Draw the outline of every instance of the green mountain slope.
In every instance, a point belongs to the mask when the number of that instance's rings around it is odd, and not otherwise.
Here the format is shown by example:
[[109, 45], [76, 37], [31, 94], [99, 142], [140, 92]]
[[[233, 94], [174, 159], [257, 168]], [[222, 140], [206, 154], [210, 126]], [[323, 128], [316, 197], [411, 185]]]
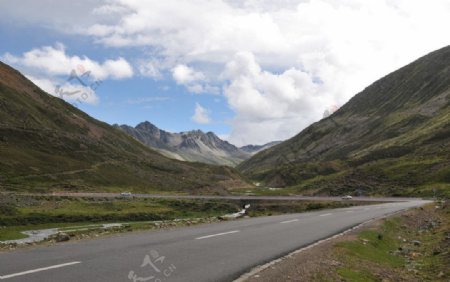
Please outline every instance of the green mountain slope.
[[0, 190], [33, 191], [68, 190], [119, 191], [123, 189], [146, 192], [155, 191], [183, 191], [195, 193], [212, 192], [219, 192], [228, 187], [245, 185], [237, 172], [230, 168], [177, 161], [169, 159], [150, 149], [119, 130], [105, 123], [96, 120], [69, 104], [44, 92], [14, 69], [0, 62]]
[[258, 154], [241, 164], [238, 169], [252, 179], [264, 182], [266, 185], [282, 187], [291, 186], [293, 191], [314, 194], [327, 194], [336, 195], [348, 193], [362, 194], [419, 195], [431, 194], [432, 189], [436, 188], [441, 193], [450, 193], [450, 45], [425, 56], [377, 81], [355, 96], [346, 104], [331, 116], [313, 124], [291, 139]]

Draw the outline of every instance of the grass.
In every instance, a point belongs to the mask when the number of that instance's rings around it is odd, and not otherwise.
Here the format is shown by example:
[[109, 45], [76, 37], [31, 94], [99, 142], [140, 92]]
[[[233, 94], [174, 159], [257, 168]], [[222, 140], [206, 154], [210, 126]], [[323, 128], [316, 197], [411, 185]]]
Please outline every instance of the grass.
[[347, 281], [360, 282], [366, 282], [377, 281], [373, 275], [372, 275], [367, 271], [356, 271], [346, 268], [342, 268], [337, 271], [339, 275]]
[[[402, 215], [387, 219], [380, 225], [365, 229], [359, 233], [356, 239], [336, 243], [332, 252], [335, 259], [340, 262], [336, 271], [340, 278], [347, 281], [448, 281], [450, 274], [448, 267], [450, 263], [449, 251], [450, 247], [447, 237], [450, 233], [450, 207], [448, 203], [443, 203], [439, 209], [435, 209], [434, 204], [407, 212]], [[416, 240], [419, 244], [413, 244]]]
[[20, 196], [12, 196], [11, 202], [20, 201], [12, 207], [13, 211], [9, 214], [0, 214], [0, 226], [11, 226], [32, 225], [50, 223], [85, 222], [110, 222], [125, 221], [166, 220], [168, 219], [207, 216], [206, 217], [234, 212], [239, 209], [239, 202], [228, 202], [224, 203], [214, 200], [201, 200], [153, 199], [93, 198], [46, 197]]
[[0, 241], [13, 240], [26, 238], [28, 236], [23, 234], [22, 235], [21, 231], [25, 231], [27, 229], [23, 229], [20, 227], [4, 227], [0, 229]]
[[74, 226], [118, 222], [132, 224], [133, 229], [139, 229], [146, 226], [145, 222], [165, 220], [214, 217], [239, 211], [244, 204], [250, 204], [252, 208], [247, 212], [251, 216], [260, 216], [300, 212], [329, 208], [347, 207], [354, 204], [328, 201], [276, 201], [254, 200], [245, 201], [237, 200], [171, 199], [133, 198], [101, 198], [87, 197], [83, 198], [71, 197], [59, 197], [28, 195], [20, 195], [4, 194], [0, 200], [0, 240], [6, 240], [19, 239], [25, 236], [20, 231], [53, 228], [62, 228], [66, 227], [70, 229]]
[[394, 238], [395, 231], [387, 227], [394, 224], [386, 223], [384, 232], [380, 233], [373, 231], [367, 230], [360, 233], [359, 236], [360, 241], [354, 242], [344, 242], [339, 244], [337, 246], [345, 249], [354, 256], [363, 259], [391, 267], [401, 267], [404, 263], [404, 259], [391, 255], [390, 253], [398, 248], [398, 245]]

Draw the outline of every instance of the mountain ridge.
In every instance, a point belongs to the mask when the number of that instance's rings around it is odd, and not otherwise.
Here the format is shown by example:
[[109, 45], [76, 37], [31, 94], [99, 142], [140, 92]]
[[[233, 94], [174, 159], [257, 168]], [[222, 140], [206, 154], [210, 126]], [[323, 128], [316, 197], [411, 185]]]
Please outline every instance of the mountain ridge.
[[269, 186], [289, 187], [300, 193], [336, 195], [358, 191], [363, 194], [420, 195], [424, 193], [429, 194], [435, 189], [446, 193], [450, 187], [450, 155], [449, 151], [450, 125], [450, 45], [422, 57], [378, 80], [356, 95], [333, 114], [311, 125], [292, 138], [276, 146], [259, 153], [239, 165], [238, 169], [248, 177], [265, 183]]
[[119, 128], [131, 136], [148, 146], [159, 151], [166, 156], [181, 160], [195, 162], [195, 161], [209, 164], [235, 166], [244, 160], [249, 158], [255, 153], [276, 144], [276, 142], [272, 142], [268, 144], [260, 146], [249, 145], [239, 148], [227, 141], [221, 139], [214, 133], [210, 131], [206, 133], [200, 130], [193, 130], [176, 133], [171, 133], [159, 128], [147, 120], [133, 127], [128, 125], [119, 125], [115, 124], [114, 127]]

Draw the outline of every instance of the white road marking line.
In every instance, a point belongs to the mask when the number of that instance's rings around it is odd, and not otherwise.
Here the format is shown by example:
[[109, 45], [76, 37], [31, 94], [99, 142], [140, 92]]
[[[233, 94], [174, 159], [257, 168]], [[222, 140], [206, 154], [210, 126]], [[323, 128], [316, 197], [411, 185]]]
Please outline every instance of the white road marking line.
[[298, 219], [292, 219], [294, 220], [290, 220], [279, 222], [282, 223], [289, 223], [298, 221]]
[[204, 236], [195, 238], [196, 239], [198, 240], [203, 239], [209, 238], [213, 237], [226, 235], [241, 232], [238, 230], [233, 230], [235, 231], [223, 232], [225, 233], [220, 233], [209, 235]]
[[322, 217], [324, 216], [328, 216], [333, 214], [331, 213], [326, 213], [328, 214], [324, 214], [318, 215]]
[[345, 212], [350, 213], [355, 212], [352, 210], [349, 210]]
[[0, 278], [1, 280], [15, 277], [25, 275], [43, 271], [53, 269], [64, 267], [81, 263], [80, 261], [73, 261], [75, 262], [71, 262], [62, 264], [54, 265], [46, 267], [30, 270], [17, 273], [0, 276]]

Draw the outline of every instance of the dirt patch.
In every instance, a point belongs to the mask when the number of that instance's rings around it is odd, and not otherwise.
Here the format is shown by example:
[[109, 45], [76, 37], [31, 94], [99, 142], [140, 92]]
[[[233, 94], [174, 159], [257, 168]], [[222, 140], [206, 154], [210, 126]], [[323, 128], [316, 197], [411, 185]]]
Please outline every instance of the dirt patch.
[[[336, 268], [340, 266], [341, 262], [334, 255], [331, 250], [336, 243], [357, 240], [357, 234], [361, 231], [358, 229], [344, 235], [324, 242], [312, 248], [303, 251], [290, 257], [286, 257], [286, 259], [254, 275], [245, 281], [248, 282], [262, 282], [285, 281], [341, 281], [339, 276], [336, 271]], [[375, 221], [365, 225], [365, 228], [372, 228], [381, 224], [379, 221]]]

